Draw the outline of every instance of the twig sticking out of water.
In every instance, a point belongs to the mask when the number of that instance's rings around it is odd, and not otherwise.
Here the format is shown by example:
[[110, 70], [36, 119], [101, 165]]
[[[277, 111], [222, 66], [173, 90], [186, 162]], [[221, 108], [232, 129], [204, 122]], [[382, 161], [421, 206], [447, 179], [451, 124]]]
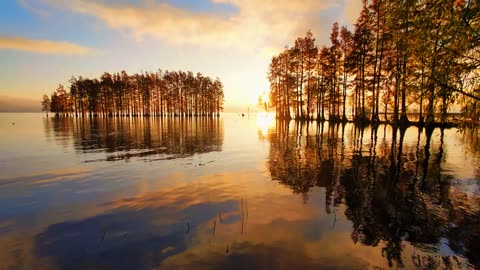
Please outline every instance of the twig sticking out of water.
[[333, 230], [336, 224], [336, 221], [337, 217], [335, 212], [335, 208], [333, 211], [334, 217], [334, 221], [332, 225], [332, 230]]
[[241, 223], [242, 221], [241, 230], [241, 235], [243, 235], [244, 225], [244, 212], [243, 203], [243, 199], [242, 197], [240, 201], [241, 203]]
[[242, 196], [240, 201], [241, 205], [241, 219], [242, 223], [241, 228], [241, 234], [243, 234], [243, 233], [246, 229], [247, 224], [248, 220], [248, 206], [246, 198], [245, 201]]
[[188, 222], [187, 223], [187, 229], [186, 234], [188, 234], [190, 230], [190, 226]]
[[102, 236], [99, 242], [103, 242], [104, 238], [105, 239], [107, 232], [107, 226], [105, 226], [107, 225], [103, 226], [103, 231]]
[[245, 202], [245, 213], [246, 217], [245, 218], [245, 230], [247, 229], [248, 217], [248, 209], [247, 200], [243, 201]]
[[215, 236], [216, 224], [216, 219], [215, 221], [214, 219], [213, 224], [212, 236]]
[[218, 214], [220, 221], [220, 223], [223, 223], [223, 220], [221, 216], [221, 215], [220, 211]]

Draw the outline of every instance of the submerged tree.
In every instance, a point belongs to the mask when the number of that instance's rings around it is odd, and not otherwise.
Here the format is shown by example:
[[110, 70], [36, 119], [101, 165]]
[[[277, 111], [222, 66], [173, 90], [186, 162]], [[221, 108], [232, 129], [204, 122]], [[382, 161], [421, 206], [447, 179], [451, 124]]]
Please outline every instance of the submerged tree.
[[73, 104], [71, 101], [70, 95], [68, 94], [63, 85], [60, 84], [56, 91], [52, 94], [51, 98], [50, 109], [51, 112], [55, 113], [56, 116], [68, 116], [69, 113], [73, 111]]
[[44, 94], [42, 98], [41, 104], [42, 106], [42, 112], [43, 110], [46, 114], [47, 119], [48, 117], [48, 113], [50, 110], [50, 97], [49, 99], [48, 95]]

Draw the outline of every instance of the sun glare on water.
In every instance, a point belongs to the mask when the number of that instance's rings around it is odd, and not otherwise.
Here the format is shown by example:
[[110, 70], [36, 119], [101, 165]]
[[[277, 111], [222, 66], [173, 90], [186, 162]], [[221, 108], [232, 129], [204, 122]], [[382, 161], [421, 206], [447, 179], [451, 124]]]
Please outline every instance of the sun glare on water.
[[258, 113], [257, 116], [256, 123], [258, 128], [261, 132], [263, 136], [267, 136], [268, 132], [268, 130], [274, 126], [275, 122], [275, 115], [274, 113], [266, 112], [260, 112], [262, 113]]

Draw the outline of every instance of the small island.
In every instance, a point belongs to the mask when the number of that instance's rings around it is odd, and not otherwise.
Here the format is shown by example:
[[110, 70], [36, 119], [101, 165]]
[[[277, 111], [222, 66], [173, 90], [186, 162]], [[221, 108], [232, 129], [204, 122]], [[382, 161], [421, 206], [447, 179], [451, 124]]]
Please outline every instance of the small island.
[[190, 71], [186, 72], [180, 71], [164, 71], [160, 70], [156, 72], [151, 72], [129, 75], [124, 71], [112, 74], [106, 72], [98, 79], [90, 79], [80, 76], [71, 78], [68, 92], [62, 84], [49, 96], [45, 94], [42, 100], [42, 110], [46, 112], [51, 111], [57, 117], [67, 117], [71, 116], [80, 117], [133, 117], [142, 116], [147, 117], [152, 116], [156, 117], [173, 116], [187, 117], [208, 116], [218, 116], [223, 109], [224, 96], [223, 85], [219, 78], [213, 79], [200, 73], [194, 74]]

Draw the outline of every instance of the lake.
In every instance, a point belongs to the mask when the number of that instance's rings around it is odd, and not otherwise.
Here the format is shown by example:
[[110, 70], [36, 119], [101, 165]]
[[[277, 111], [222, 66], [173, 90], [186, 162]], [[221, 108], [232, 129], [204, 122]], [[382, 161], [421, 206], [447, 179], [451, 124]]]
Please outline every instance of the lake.
[[477, 130], [437, 129], [432, 131], [413, 127], [402, 130], [383, 125], [361, 129], [351, 124], [333, 126], [326, 123], [277, 122], [270, 114], [248, 115], [224, 114], [219, 118], [144, 118], [48, 119], [42, 114], [5, 114], [0, 115], [0, 269], [397, 269], [480, 269], [480, 137]]

